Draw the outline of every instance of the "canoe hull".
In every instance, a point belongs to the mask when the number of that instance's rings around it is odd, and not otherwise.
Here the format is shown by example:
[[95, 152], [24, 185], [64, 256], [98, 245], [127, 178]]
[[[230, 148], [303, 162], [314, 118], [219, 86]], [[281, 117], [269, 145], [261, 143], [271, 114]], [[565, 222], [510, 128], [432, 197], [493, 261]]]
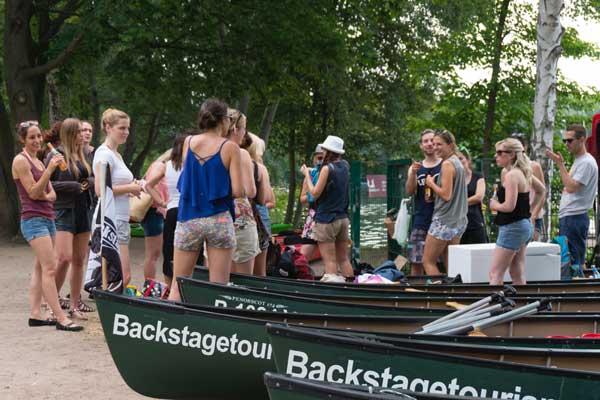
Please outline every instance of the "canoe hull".
[[328, 335], [312, 334], [307, 331], [279, 326], [268, 326], [278, 372], [294, 377], [358, 385], [367, 385], [441, 394], [456, 394], [476, 397], [511, 398], [518, 394], [521, 399], [535, 400], [540, 399], [567, 400], [582, 398], [593, 400], [600, 400], [600, 375], [558, 369], [527, 366], [450, 356], [404, 348], [394, 348], [374, 345], [364, 341], [358, 343]]

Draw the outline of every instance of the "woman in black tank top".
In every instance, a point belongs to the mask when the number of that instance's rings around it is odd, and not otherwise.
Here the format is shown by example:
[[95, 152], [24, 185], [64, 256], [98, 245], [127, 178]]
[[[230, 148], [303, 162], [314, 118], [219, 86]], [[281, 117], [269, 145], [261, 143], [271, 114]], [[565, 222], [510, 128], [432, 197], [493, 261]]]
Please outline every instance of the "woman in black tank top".
[[500, 187], [497, 193], [497, 198], [490, 199], [490, 209], [497, 211], [496, 223], [499, 227], [498, 235], [490, 269], [490, 285], [497, 285], [502, 284], [506, 271], [509, 271], [513, 284], [521, 285], [526, 283], [525, 268], [525, 258], [526, 246], [533, 237], [533, 227], [530, 220], [529, 192], [532, 187], [536, 194], [536, 203], [543, 200], [545, 192], [544, 185], [532, 175], [530, 161], [524, 153], [523, 146], [518, 140], [510, 138], [501, 141], [496, 144], [496, 164], [503, 168]]

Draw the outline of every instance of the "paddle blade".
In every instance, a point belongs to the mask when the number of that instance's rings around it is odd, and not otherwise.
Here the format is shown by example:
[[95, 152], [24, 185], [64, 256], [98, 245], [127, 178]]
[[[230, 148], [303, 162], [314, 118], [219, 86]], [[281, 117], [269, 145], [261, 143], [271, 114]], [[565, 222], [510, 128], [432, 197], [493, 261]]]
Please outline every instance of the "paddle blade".
[[467, 305], [456, 302], [446, 302], [445, 304], [450, 307], [456, 310], [460, 310], [466, 307], [467, 307]]
[[469, 336], [486, 337], [488, 337], [482, 331], [478, 329], [474, 329], [467, 335]]

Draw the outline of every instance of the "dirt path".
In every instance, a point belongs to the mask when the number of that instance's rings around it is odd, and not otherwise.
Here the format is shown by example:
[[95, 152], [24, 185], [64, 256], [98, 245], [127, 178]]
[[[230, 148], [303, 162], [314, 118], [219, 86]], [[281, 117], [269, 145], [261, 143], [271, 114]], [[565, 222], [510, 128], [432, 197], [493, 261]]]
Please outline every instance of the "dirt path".
[[[51, 327], [31, 328], [27, 326], [28, 310], [28, 288], [33, 266], [33, 257], [30, 247], [26, 244], [0, 243], [0, 306], [2, 321], [0, 325], [0, 398], [4, 400], [47, 399], [75, 399], [98, 400], [102, 399], [137, 400], [149, 398], [136, 394], [125, 384], [113, 362], [103, 336], [97, 313], [90, 313], [90, 320], [82, 323], [87, 328], [81, 333], [60, 332]], [[133, 283], [139, 285], [142, 279], [143, 239], [134, 238], [131, 247], [133, 266]], [[67, 294], [67, 288], [63, 288], [63, 294]]]

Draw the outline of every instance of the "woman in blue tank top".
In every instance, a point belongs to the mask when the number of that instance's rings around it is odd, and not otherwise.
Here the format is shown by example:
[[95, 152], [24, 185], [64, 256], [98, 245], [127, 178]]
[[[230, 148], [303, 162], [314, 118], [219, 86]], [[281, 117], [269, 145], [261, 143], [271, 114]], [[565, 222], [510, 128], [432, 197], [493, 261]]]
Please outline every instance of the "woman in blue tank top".
[[233, 225], [234, 213], [233, 198], [243, 195], [241, 180], [240, 151], [239, 146], [221, 137], [229, 128], [231, 120], [227, 113], [227, 104], [215, 99], [208, 99], [202, 105], [199, 112], [198, 125], [202, 134], [192, 136], [185, 141], [183, 152], [183, 170], [178, 183], [180, 198], [178, 210], [178, 220], [175, 232], [173, 270], [173, 286], [169, 296], [169, 300], [181, 300], [176, 278], [180, 276], [190, 276], [203, 243], [207, 245], [209, 276], [211, 282], [228, 283], [233, 253], [236, 244]]

